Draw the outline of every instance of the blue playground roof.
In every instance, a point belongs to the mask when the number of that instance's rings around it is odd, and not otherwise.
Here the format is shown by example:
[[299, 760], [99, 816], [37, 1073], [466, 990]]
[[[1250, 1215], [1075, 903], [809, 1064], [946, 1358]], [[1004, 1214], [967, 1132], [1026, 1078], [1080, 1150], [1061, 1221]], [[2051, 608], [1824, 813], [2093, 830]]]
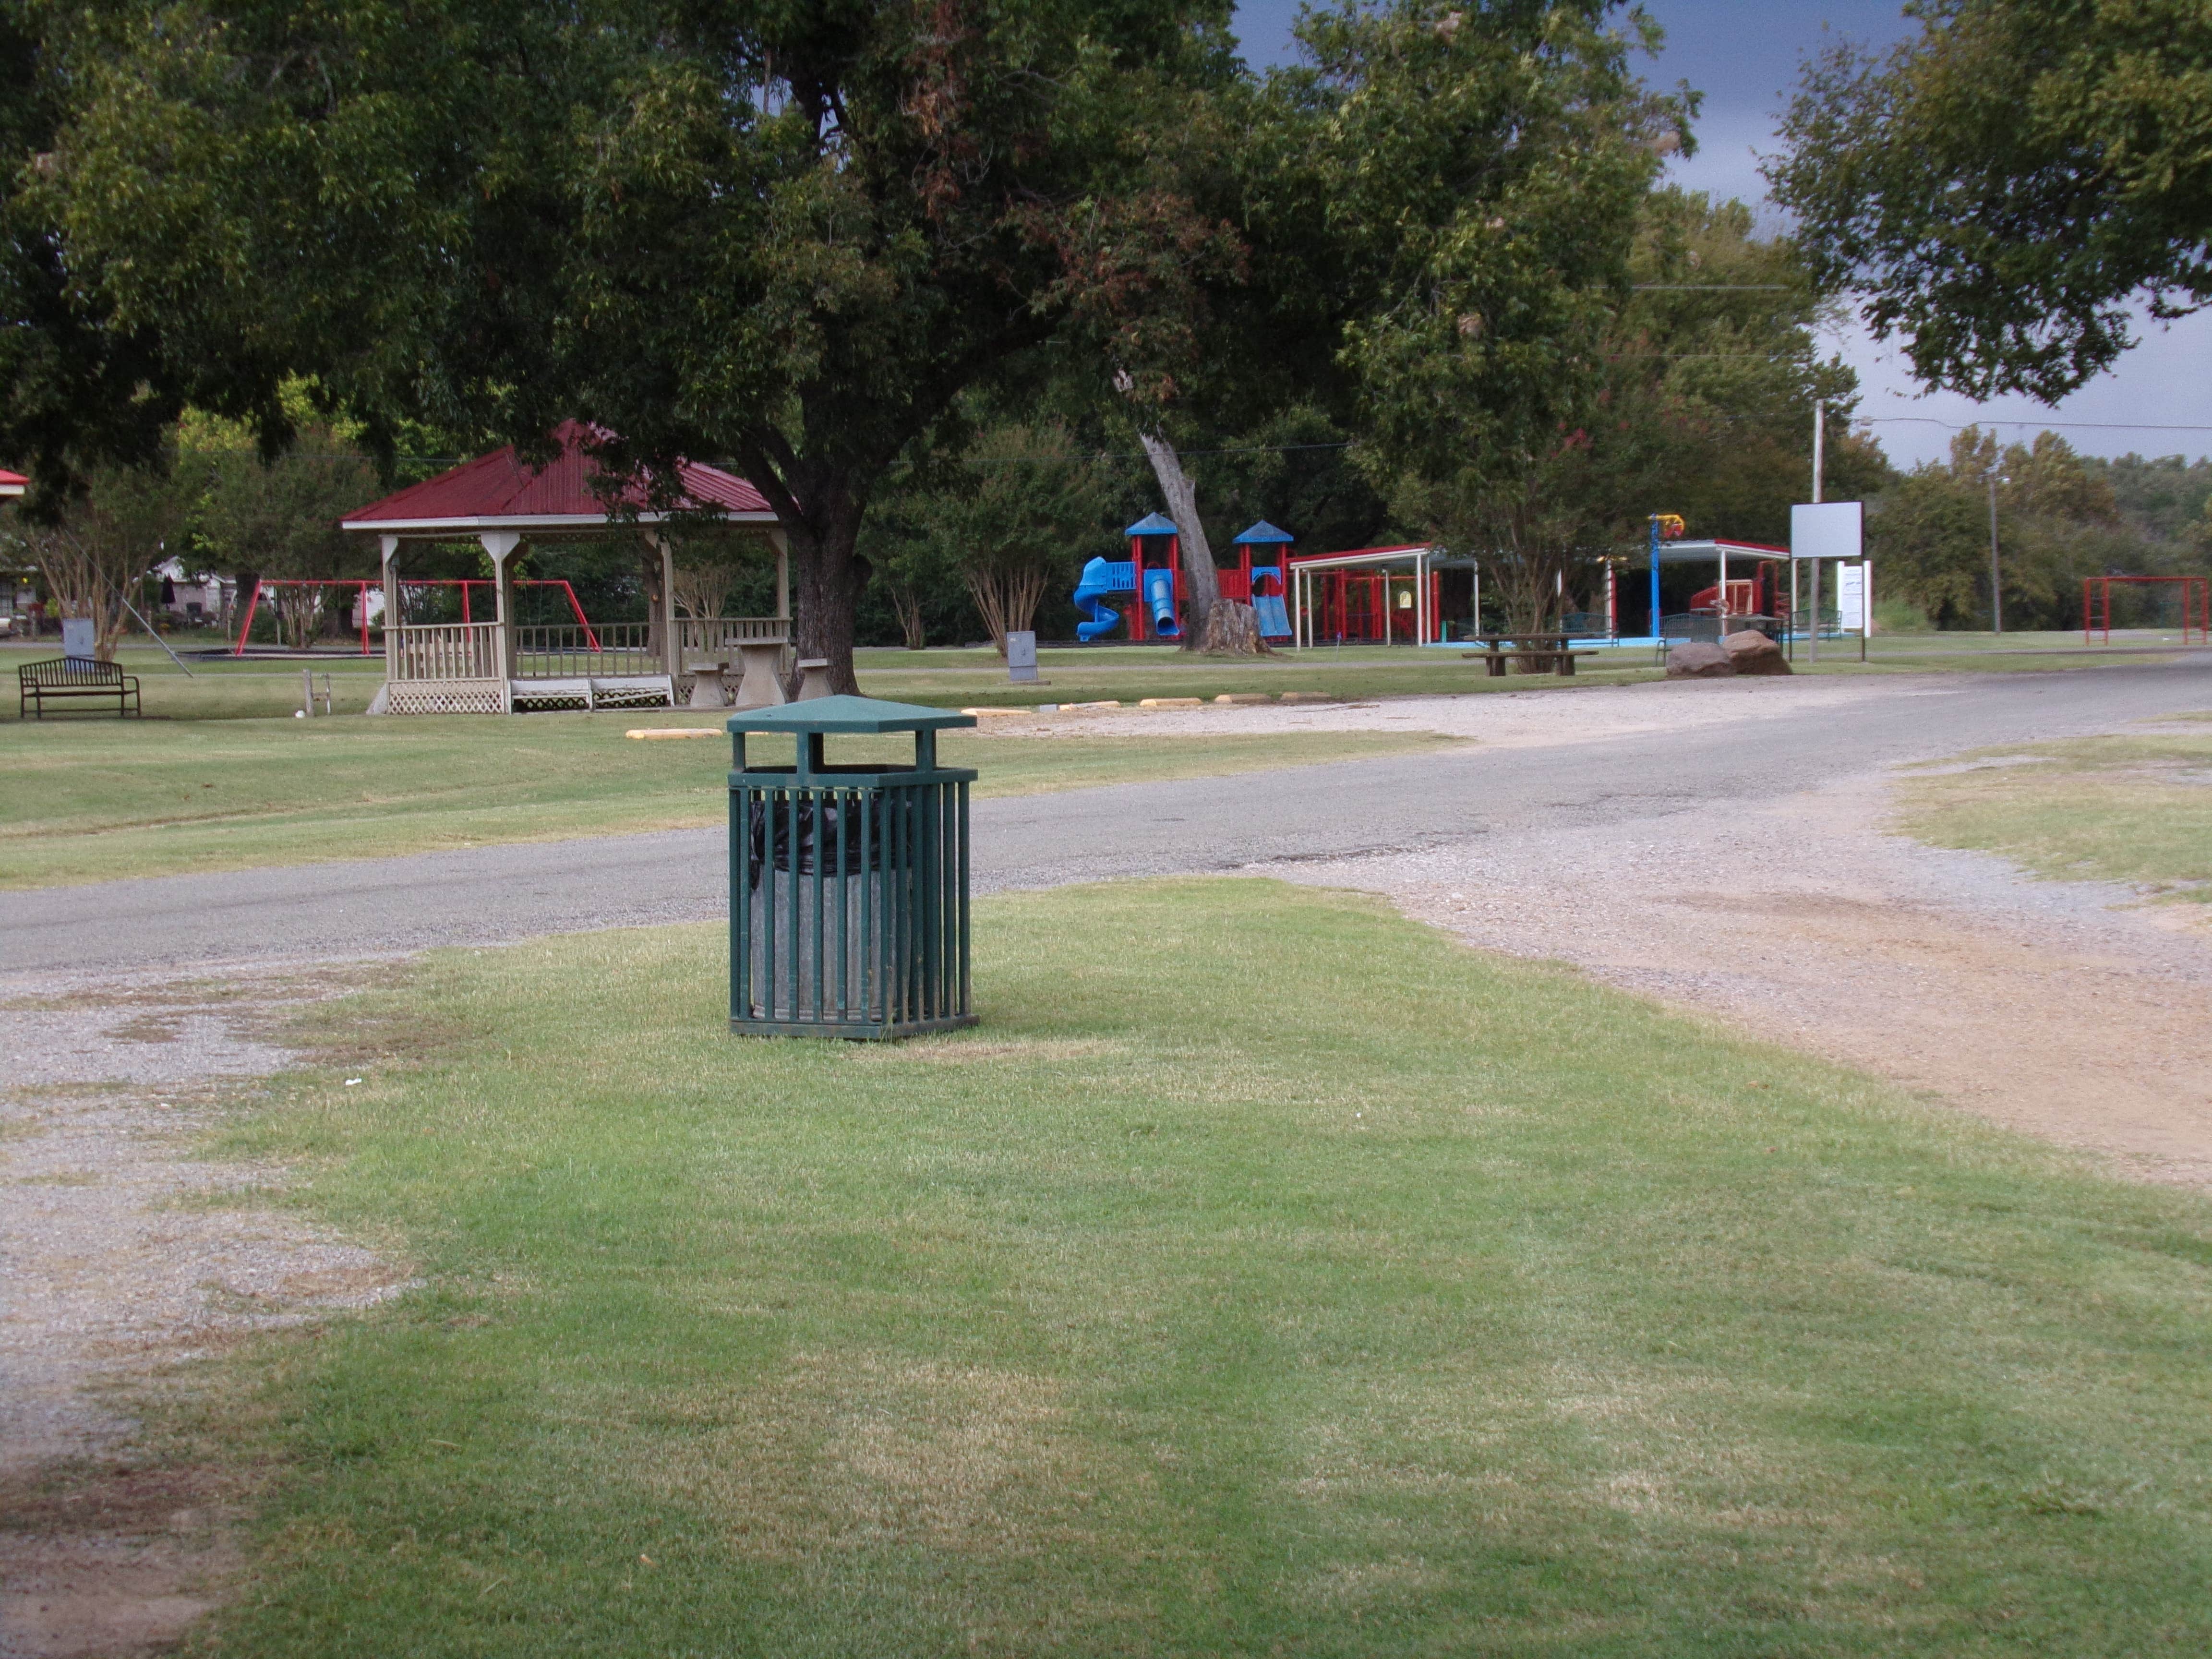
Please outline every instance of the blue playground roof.
[[1127, 527], [1123, 533], [1131, 536], [1151, 535], [1171, 535], [1179, 533], [1177, 527], [1172, 521], [1156, 511]]
[[1292, 535], [1261, 519], [1233, 538], [1232, 545], [1252, 544], [1291, 544], [1296, 539]]

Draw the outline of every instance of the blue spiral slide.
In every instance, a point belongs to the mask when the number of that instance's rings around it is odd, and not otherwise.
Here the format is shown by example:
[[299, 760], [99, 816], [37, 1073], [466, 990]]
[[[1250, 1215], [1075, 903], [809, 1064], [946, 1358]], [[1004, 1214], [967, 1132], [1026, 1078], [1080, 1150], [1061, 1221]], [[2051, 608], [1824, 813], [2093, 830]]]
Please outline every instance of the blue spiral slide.
[[[1085, 618], [1077, 628], [1079, 641], [1093, 642], [1120, 624], [1122, 614], [1103, 601], [1108, 595], [1135, 594], [1136, 577], [1133, 562], [1093, 558], [1085, 564], [1072, 599]], [[1149, 569], [1144, 573], [1145, 592], [1142, 597], [1157, 636], [1175, 639], [1181, 633], [1174, 611], [1173, 573], [1164, 569]]]

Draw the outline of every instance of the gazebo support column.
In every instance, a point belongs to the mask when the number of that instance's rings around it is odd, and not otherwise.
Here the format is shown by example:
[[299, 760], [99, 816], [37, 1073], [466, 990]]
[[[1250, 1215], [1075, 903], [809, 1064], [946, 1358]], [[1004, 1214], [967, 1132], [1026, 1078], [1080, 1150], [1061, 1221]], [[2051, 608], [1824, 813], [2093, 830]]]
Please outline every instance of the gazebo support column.
[[520, 532], [511, 531], [481, 531], [478, 539], [493, 563], [495, 607], [492, 674], [505, 686], [510, 686], [514, 676], [514, 611], [509, 562], [522, 540]]
[[672, 540], [664, 530], [648, 532], [647, 538], [657, 552], [660, 574], [658, 632], [660, 638], [664, 666], [672, 679], [683, 672], [684, 666], [676, 617], [676, 606], [673, 588], [673, 562]]
[[387, 684], [398, 677], [398, 659], [402, 647], [404, 618], [400, 605], [400, 591], [396, 561], [401, 540], [398, 535], [386, 534], [380, 537], [381, 575], [384, 595], [384, 621], [386, 670]]

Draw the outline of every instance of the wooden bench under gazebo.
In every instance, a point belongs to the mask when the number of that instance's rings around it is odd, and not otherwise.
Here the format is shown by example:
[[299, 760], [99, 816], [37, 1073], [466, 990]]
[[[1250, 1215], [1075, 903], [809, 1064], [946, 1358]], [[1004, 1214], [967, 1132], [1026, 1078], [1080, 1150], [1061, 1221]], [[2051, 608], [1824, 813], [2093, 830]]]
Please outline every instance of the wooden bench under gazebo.
[[[591, 487], [599, 468], [586, 447], [591, 428], [568, 421], [552, 434], [559, 452], [544, 466], [528, 466], [507, 446], [357, 510], [340, 521], [344, 531], [377, 536], [381, 551], [386, 684], [381, 702], [389, 714], [511, 713], [526, 709], [667, 707], [697, 699], [700, 706], [723, 707], [723, 672], [741, 672], [740, 707], [784, 701], [781, 673], [791, 637], [787, 544], [775, 513], [747, 481], [710, 465], [685, 462], [678, 468], [682, 497], [670, 513], [647, 507], [637, 491], [613, 513]], [[647, 623], [578, 619], [550, 625], [517, 625], [511, 565], [518, 550], [531, 544], [605, 539], [628, 533], [640, 534], [659, 557], [659, 582]], [[678, 617], [670, 523], [680, 514], [719, 508], [719, 524], [763, 532], [776, 554], [776, 615], [770, 617]], [[489, 621], [410, 623], [398, 562], [405, 544], [477, 540], [493, 565], [494, 617]]]

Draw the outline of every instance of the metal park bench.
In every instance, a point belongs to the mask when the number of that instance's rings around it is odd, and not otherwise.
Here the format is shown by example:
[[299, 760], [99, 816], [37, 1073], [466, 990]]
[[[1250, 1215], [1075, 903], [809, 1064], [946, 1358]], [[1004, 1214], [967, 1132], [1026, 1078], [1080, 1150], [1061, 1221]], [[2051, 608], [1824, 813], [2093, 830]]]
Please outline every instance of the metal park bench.
[[114, 664], [86, 658], [63, 657], [27, 664], [19, 667], [19, 717], [43, 718], [47, 701], [113, 700], [118, 717], [132, 714], [143, 716], [138, 677], [126, 675]]

